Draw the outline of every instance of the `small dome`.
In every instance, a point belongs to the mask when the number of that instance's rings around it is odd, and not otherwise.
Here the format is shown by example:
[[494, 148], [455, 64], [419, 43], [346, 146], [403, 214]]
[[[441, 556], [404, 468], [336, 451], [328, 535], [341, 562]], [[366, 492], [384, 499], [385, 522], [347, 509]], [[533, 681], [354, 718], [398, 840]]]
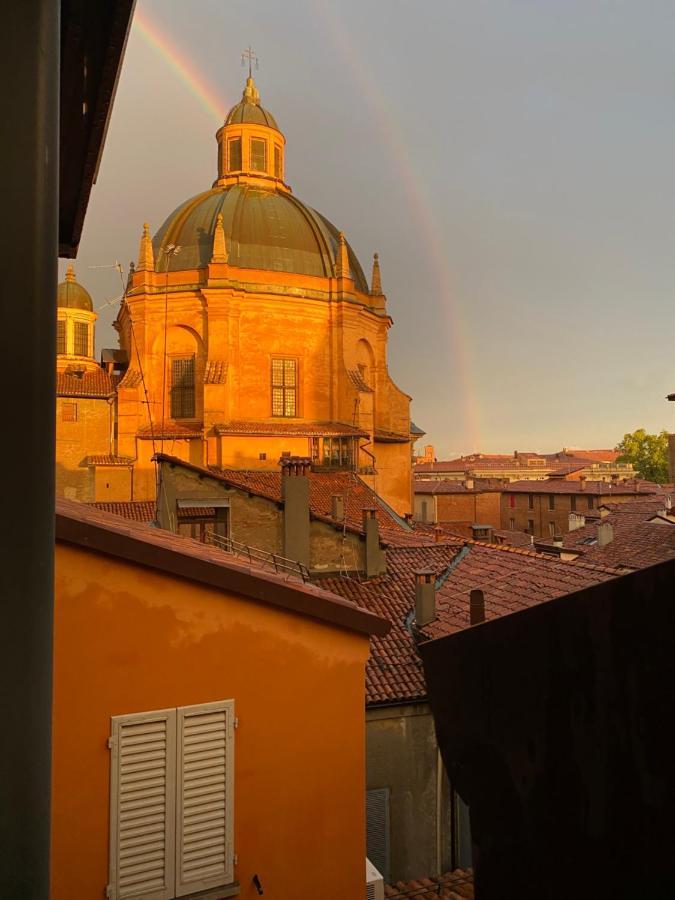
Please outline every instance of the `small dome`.
[[230, 110], [225, 120], [225, 125], [238, 124], [253, 124], [266, 126], [279, 131], [278, 125], [272, 114], [260, 105], [260, 96], [252, 77], [248, 77], [242, 97], [242, 100]]
[[58, 285], [57, 294], [57, 307], [84, 310], [91, 312], [93, 311], [93, 304], [92, 299], [88, 291], [75, 280], [75, 274], [71, 264], [67, 269], [65, 280]]
[[[212, 256], [214, 231], [218, 214], [222, 214], [230, 266], [329, 277], [334, 275], [339, 242], [339, 230], [321, 215], [287, 192], [245, 184], [238, 184], [208, 191], [186, 201], [169, 216], [153, 239], [156, 271], [165, 271], [166, 263], [160, 248], [171, 243], [181, 247], [179, 255], [170, 257], [170, 269], [174, 271], [208, 266]], [[357, 290], [367, 294], [369, 289], [362, 269], [353, 251], [348, 247], [350, 272]]]

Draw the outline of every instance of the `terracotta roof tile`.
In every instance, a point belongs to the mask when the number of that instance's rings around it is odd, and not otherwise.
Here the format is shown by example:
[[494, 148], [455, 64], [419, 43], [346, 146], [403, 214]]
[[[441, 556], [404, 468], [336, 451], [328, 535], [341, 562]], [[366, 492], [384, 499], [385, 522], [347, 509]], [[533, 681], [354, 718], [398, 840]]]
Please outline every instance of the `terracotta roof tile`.
[[128, 519], [135, 521], [147, 523], [153, 522], [156, 517], [156, 503], [153, 501], [102, 501], [89, 504], [93, 508]]
[[85, 371], [80, 377], [74, 373], [76, 369], [72, 368], [61, 372], [57, 372], [56, 387], [57, 396], [92, 398], [107, 398], [114, 394], [119, 380], [119, 376], [109, 374], [105, 369], [98, 369], [91, 371]]
[[123, 389], [126, 388], [136, 388], [142, 381], [141, 371], [129, 368], [126, 372], [119, 383], [118, 387]]
[[353, 384], [359, 391], [364, 392], [372, 393], [373, 389], [368, 384], [363, 377], [358, 369], [348, 369], [348, 375]]
[[166, 423], [162, 430], [161, 424], [158, 423], [153, 426], [147, 425], [140, 428], [137, 433], [137, 437], [144, 440], [181, 439], [201, 438], [204, 434], [200, 425], [184, 425], [177, 423]]
[[101, 455], [91, 455], [86, 458], [87, 465], [100, 466], [130, 466], [134, 464], [135, 460], [129, 457], [124, 457], [107, 454], [103, 454]]
[[556, 493], [583, 493], [606, 496], [617, 495], [633, 495], [662, 493], [661, 487], [655, 483], [633, 479], [626, 481], [612, 482], [586, 480], [581, 487], [580, 481], [550, 480], [541, 480], [533, 481], [523, 480], [510, 483], [504, 486], [504, 493], [541, 493], [545, 494]]
[[406, 882], [401, 881], [385, 886], [385, 900], [431, 900], [474, 900], [474, 891], [473, 870], [456, 869], [452, 872], [432, 878], [425, 877]]
[[214, 429], [215, 433], [219, 435], [233, 434], [250, 435], [313, 436], [368, 436], [363, 430], [341, 423], [304, 422], [305, 423], [279, 421], [271, 422], [239, 421], [232, 421], [227, 423], [215, 424]]

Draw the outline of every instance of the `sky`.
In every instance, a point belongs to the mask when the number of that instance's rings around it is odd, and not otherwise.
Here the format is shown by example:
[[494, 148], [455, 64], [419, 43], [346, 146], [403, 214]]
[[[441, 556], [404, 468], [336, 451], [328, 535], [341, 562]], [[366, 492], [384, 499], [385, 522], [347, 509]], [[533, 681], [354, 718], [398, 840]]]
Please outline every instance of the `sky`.
[[343, 230], [369, 276], [373, 251], [378, 251], [392, 327], [389, 333], [388, 368], [397, 385], [413, 397], [411, 414], [440, 458], [462, 453], [614, 446], [627, 431], [673, 429], [675, 416], [664, 396], [675, 389], [675, 117], [675, 4], [670, 0], [339, 0], [138, 0], [97, 183], [93, 188], [76, 265], [77, 279], [91, 291], [98, 312], [97, 347], [117, 346], [113, 323], [121, 285], [113, 263], [136, 259], [143, 221], [155, 232], [181, 201], [210, 187], [216, 175], [216, 130], [244, 87], [241, 51], [251, 44], [260, 60], [255, 83], [286, 137], [286, 178], [296, 195]]

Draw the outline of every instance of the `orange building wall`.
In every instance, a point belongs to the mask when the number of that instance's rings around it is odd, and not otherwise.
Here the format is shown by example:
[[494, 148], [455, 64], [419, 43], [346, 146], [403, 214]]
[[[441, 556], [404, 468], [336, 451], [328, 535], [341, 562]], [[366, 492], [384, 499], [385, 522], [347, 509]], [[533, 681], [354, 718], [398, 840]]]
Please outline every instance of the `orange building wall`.
[[501, 521], [500, 492], [488, 492], [484, 493], [437, 495], [438, 522], [452, 522], [463, 521], [480, 524], [489, 525], [500, 529]]
[[[111, 407], [106, 399], [99, 399], [75, 397], [56, 397], [56, 495], [87, 502], [96, 500], [93, 473], [85, 463], [88, 455], [107, 454], [111, 453]], [[68, 421], [64, 419], [64, 406], [76, 406], [76, 421]]]
[[56, 554], [52, 831], [52, 900], [102, 897], [108, 878], [109, 752], [110, 716], [233, 698], [239, 722], [235, 740], [235, 877], [241, 882], [241, 898], [259, 898], [250, 881], [255, 872], [260, 876], [266, 896], [288, 900], [342, 900], [364, 896], [365, 819], [364, 668], [368, 652], [368, 638], [184, 580], [59, 543]]

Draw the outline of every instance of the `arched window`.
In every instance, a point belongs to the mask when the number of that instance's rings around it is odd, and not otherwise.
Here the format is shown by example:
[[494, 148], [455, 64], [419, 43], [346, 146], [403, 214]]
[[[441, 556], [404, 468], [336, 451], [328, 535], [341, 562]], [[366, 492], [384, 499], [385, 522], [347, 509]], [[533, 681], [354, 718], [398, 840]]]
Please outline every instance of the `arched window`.
[[195, 417], [195, 356], [185, 358], [173, 358], [171, 368], [171, 386], [170, 390], [171, 406], [171, 418], [176, 419], [189, 419]]

